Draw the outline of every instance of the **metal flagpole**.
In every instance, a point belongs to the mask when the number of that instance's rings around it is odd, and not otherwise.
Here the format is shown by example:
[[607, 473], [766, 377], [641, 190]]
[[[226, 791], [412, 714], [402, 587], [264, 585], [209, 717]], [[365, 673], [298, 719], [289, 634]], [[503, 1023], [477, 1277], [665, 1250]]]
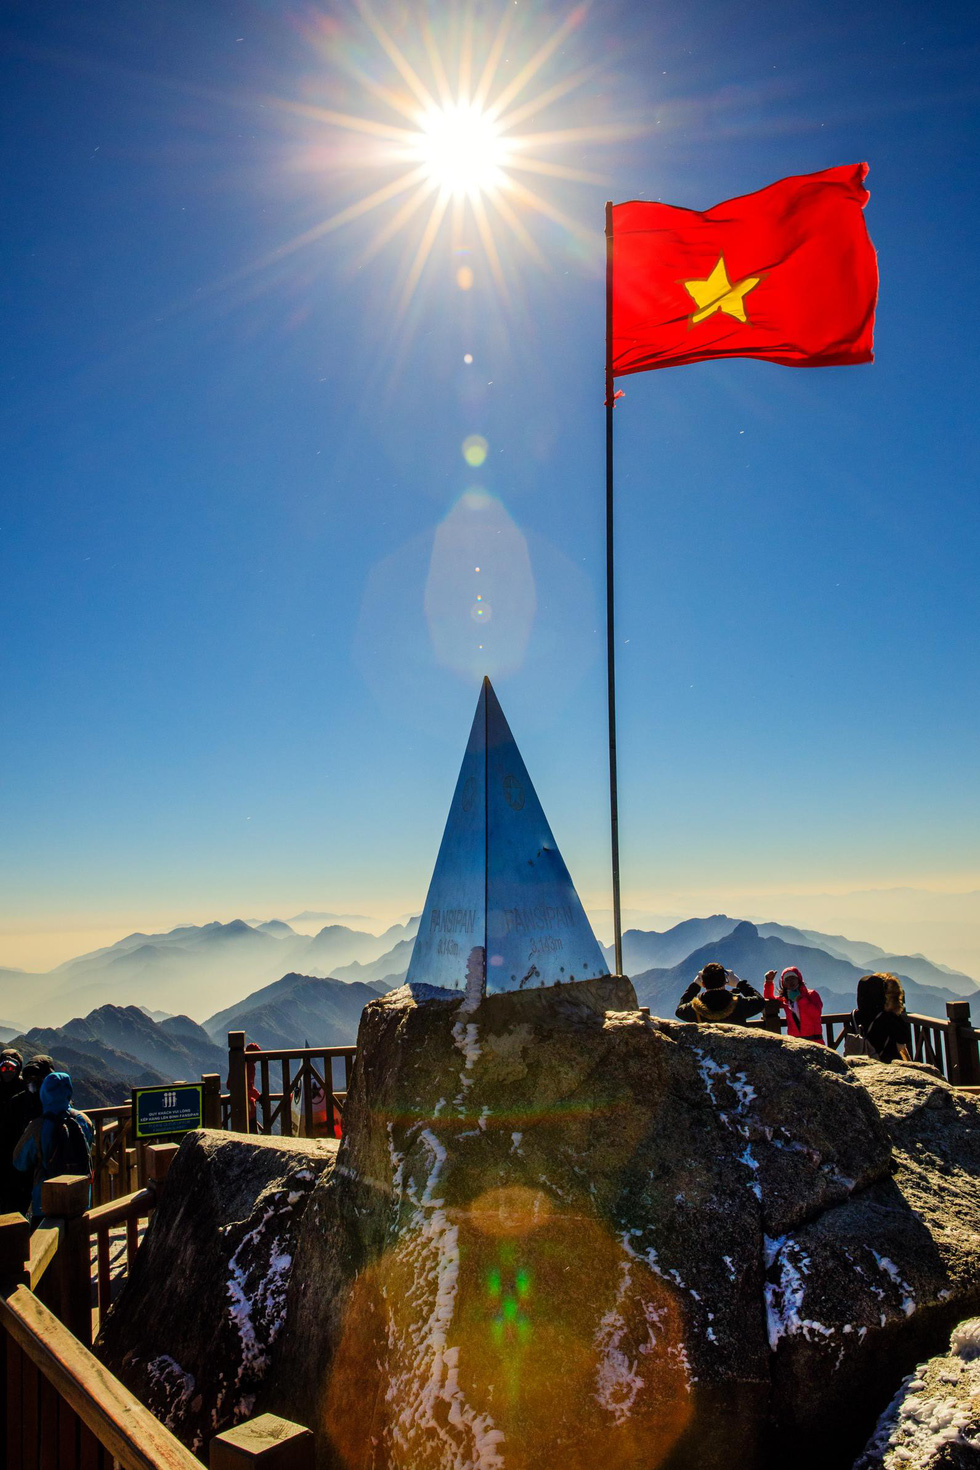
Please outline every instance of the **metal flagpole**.
[[613, 297], [613, 204], [607, 200], [605, 209], [606, 265], [606, 351], [605, 374], [606, 441], [606, 592], [607, 682], [610, 811], [615, 968], [617, 974], [623, 974], [619, 850], [615, 680], [614, 563], [613, 436], [614, 384], [612, 357]]

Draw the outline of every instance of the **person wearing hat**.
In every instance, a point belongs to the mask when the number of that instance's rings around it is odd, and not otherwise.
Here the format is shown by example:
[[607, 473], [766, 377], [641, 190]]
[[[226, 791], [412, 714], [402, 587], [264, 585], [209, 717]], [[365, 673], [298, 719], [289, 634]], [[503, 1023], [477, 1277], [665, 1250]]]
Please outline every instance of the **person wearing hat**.
[[783, 1007], [788, 1035], [809, 1040], [818, 1044], [825, 1044], [822, 1025], [822, 999], [817, 991], [808, 989], [797, 966], [784, 968], [780, 976], [778, 995], [774, 985], [776, 973], [773, 969], [765, 974], [764, 998], [768, 1000], [777, 999]]
[[707, 963], [683, 994], [675, 1012], [679, 1019], [689, 1022], [743, 1024], [751, 1017], [760, 1013], [763, 1008], [763, 997], [748, 983], [716, 962]]
[[32, 1212], [35, 1225], [42, 1216], [42, 1186], [45, 1181], [62, 1174], [91, 1175], [91, 1151], [94, 1139], [94, 1128], [87, 1115], [71, 1107], [72, 1083], [68, 1072], [57, 1071], [44, 1076], [39, 1091], [42, 1113], [29, 1124], [16, 1147], [13, 1159], [14, 1165], [22, 1174], [33, 1175]]

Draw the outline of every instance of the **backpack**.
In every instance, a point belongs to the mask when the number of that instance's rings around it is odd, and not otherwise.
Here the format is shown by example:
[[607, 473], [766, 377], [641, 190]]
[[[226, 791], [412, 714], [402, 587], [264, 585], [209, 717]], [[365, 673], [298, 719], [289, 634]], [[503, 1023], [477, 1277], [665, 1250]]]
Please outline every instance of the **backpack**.
[[879, 1053], [861, 1030], [857, 1018], [856, 1010], [852, 1015], [852, 1023], [855, 1029], [853, 1033], [845, 1033], [843, 1056], [865, 1056], [873, 1060], [880, 1060]]
[[91, 1161], [89, 1145], [77, 1118], [69, 1111], [57, 1119], [51, 1119], [54, 1129], [54, 1144], [48, 1157], [44, 1162], [45, 1175], [50, 1179], [59, 1175], [91, 1176]]

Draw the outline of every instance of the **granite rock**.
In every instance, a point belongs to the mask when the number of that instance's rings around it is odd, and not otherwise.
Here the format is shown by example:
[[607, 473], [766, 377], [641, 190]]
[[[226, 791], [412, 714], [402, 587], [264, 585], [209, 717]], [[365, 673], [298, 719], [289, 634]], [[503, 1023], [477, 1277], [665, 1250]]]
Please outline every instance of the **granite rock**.
[[[317, 1189], [299, 1235], [280, 1354], [279, 1411], [318, 1426], [323, 1465], [406, 1470], [534, 1470], [553, 1463], [621, 1467], [762, 1465], [791, 1444], [799, 1463], [828, 1463], [812, 1446], [811, 1413], [782, 1390], [781, 1366], [812, 1333], [846, 1343], [861, 1279], [853, 1270], [821, 1332], [797, 1312], [810, 1279], [796, 1262], [793, 1241], [866, 1197], [897, 1195], [889, 1128], [856, 1071], [827, 1049], [744, 1028], [655, 1021], [612, 993], [603, 1004], [579, 1005], [571, 987], [489, 998], [470, 1016], [452, 999], [395, 992], [366, 1009], [337, 1171]], [[871, 1410], [861, 1401], [837, 1438], [852, 1443], [849, 1464], [897, 1381]], [[893, 1205], [915, 1254], [921, 1227], [899, 1194]], [[833, 1415], [830, 1399], [811, 1381], [807, 1396]], [[908, 1252], [894, 1245], [898, 1268], [913, 1277]]]
[[191, 1448], [200, 1449], [216, 1434], [250, 1416], [261, 1393], [284, 1318], [286, 1292], [297, 1231], [316, 1182], [331, 1172], [336, 1156], [337, 1142], [248, 1137], [203, 1130], [187, 1135], [172, 1165], [160, 1204], [154, 1211], [131, 1273], [104, 1322], [95, 1349], [101, 1360]]

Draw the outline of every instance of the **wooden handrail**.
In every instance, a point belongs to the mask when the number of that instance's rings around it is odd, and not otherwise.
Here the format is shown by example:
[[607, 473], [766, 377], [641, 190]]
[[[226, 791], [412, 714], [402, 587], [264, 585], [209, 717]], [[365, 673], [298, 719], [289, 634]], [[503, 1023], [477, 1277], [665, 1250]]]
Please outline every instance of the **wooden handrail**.
[[8, 1293], [0, 1294], [0, 1322], [8, 1334], [95, 1437], [126, 1470], [201, 1470], [201, 1463], [119, 1380], [114, 1377], [30, 1291], [19, 1285]]
[[155, 1208], [158, 1199], [157, 1190], [153, 1187], [147, 1187], [100, 1206], [96, 1206], [84, 1212], [81, 1218], [87, 1226], [90, 1234], [150, 1213]]
[[43, 1219], [40, 1225], [31, 1235], [29, 1259], [25, 1263], [25, 1272], [30, 1289], [34, 1291], [50, 1265], [55, 1259], [62, 1239], [62, 1227], [56, 1222]]
[[295, 1060], [313, 1057], [328, 1057], [355, 1056], [357, 1049], [356, 1043], [347, 1045], [331, 1046], [313, 1046], [290, 1049], [277, 1049], [250, 1051], [246, 1054], [246, 1065], [265, 1061]]

